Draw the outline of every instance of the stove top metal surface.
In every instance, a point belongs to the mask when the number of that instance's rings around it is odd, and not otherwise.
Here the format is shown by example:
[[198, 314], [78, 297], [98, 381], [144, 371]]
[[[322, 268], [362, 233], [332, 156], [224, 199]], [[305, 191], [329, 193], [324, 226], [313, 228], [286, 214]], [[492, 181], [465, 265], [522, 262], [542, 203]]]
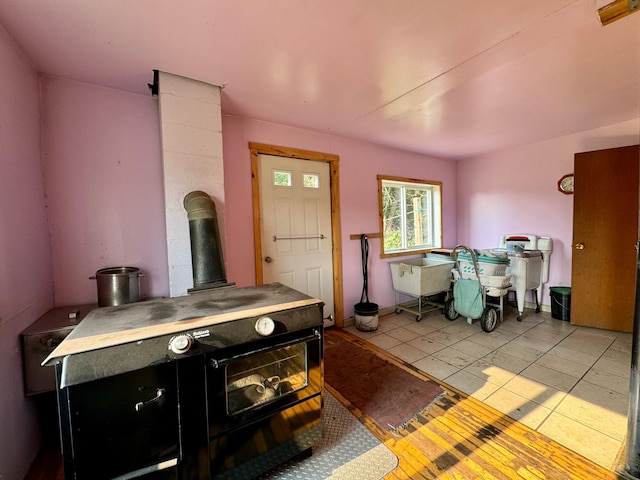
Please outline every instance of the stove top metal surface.
[[201, 345], [220, 348], [261, 338], [255, 329], [256, 319], [267, 315], [274, 317], [277, 335], [278, 329], [286, 331], [305, 328], [314, 324], [317, 320], [290, 314], [296, 309], [321, 304], [319, 300], [280, 284], [276, 283], [251, 287], [214, 289], [187, 296], [153, 300], [110, 307], [97, 308], [88, 314], [84, 319], [48, 357], [43, 363], [50, 365], [60, 362], [64, 357], [99, 350], [106, 356], [110, 347], [144, 343], [157, 343], [164, 358], [167, 350], [167, 340], [181, 333], [187, 333]]

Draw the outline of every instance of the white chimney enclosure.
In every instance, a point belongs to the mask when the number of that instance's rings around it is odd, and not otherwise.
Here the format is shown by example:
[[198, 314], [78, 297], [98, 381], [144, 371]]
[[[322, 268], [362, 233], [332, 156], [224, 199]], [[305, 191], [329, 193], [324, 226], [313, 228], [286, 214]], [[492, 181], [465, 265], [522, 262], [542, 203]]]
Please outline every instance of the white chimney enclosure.
[[163, 165], [167, 248], [169, 272], [169, 289], [171, 297], [186, 295], [189, 288], [193, 287], [193, 276], [188, 218], [182, 200], [190, 191], [201, 190], [210, 195], [216, 206], [224, 259], [225, 242], [224, 215], [224, 176], [222, 150], [222, 129], [220, 99], [220, 87], [161, 71], [158, 74], [158, 89]]

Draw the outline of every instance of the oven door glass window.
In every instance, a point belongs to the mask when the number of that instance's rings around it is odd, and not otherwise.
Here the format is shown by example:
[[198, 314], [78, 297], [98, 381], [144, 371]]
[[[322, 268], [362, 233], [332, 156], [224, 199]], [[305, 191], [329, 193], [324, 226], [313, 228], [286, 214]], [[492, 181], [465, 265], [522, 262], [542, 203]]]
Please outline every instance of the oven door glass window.
[[226, 366], [226, 392], [227, 414], [233, 415], [269, 402], [274, 401], [283, 396], [302, 389], [308, 385], [307, 343], [299, 343], [268, 351], [258, 353], [234, 360]]

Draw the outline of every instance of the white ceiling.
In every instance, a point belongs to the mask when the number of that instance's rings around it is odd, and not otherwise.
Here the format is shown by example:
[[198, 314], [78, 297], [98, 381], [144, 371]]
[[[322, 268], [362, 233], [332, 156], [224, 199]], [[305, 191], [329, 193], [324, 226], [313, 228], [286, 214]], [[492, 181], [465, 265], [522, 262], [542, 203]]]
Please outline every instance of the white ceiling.
[[0, 0], [0, 22], [42, 73], [148, 95], [153, 68], [223, 86], [222, 112], [321, 131], [447, 158], [461, 158], [639, 118], [640, 14], [633, 14], [602, 28], [596, 13], [600, 0], [119, 0]]

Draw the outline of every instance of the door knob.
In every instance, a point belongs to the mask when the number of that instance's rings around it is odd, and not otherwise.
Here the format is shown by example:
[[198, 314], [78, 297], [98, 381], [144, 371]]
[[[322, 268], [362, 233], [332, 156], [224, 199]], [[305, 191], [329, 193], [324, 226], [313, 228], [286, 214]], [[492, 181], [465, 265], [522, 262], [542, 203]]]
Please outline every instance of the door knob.
[[272, 257], [268, 256], [267, 255], [264, 259], [265, 262], [267, 263], [271, 263], [273, 261]]
[[585, 248], [584, 244], [580, 243], [576, 243], [575, 246], [576, 249], [579, 250], [583, 250]]

